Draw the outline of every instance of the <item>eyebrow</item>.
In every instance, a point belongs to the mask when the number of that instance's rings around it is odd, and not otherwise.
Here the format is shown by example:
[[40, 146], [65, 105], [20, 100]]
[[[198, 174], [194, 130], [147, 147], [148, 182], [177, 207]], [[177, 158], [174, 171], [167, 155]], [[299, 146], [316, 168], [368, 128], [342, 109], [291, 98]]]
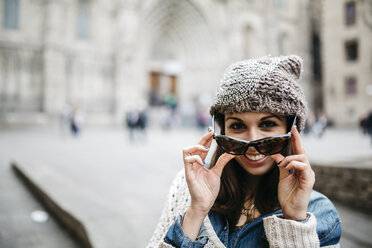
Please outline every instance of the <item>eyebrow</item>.
[[228, 117], [224, 120], [226, 121], [230, 119], [235, 120], [241, 122], [243, 122], [243, 120], [239, 118], [235, 117]]
[[280, 116], [276, 115], [271, 115], [263, 117], [262, 116], [261, 120], [264, 120], [272, 118], [276, 118], [281, 121], [282, 120]]
[[[276, 115], [267, 115], [269, 116], [265, 116], [261, 118], [261, 122], [262, 121], [272, 118], [275, 118], [281, 121], [282, 120], [280, 116]], [[245, 122], [241, 119], [236, 117], [228, 117], [224, 120], [226, 121], [230, 119], [235, 120], [239, 122]]]

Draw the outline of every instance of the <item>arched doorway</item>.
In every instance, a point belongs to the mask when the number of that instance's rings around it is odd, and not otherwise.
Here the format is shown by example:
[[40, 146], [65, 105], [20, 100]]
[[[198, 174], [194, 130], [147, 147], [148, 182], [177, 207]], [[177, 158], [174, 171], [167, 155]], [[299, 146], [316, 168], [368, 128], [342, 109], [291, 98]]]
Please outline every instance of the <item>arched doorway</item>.
[[142, 13], [137, 40], [142, 41], [138, 45], [138, 52], [136, 56], [134, 67], [142, 69], [138, 80], [133, 80], [140, 84], [145, 97], [147, 97], [149, 105], [158, 106], [165, 102], [169, 94], [174, 96], [180, 104], [180, 111], [183, 111], [183, 106], [190, 105], [200, 92], [210, 92], [214, 91], [220, 75], [222, 66], [224, 66], [218, 44], [224, 42], [217, 38], [218, 34], [213, 31], [201, 9], [190, 0], [181, 1], [175, 0], [162, 0], [160, 1], [149, 1], [144, 4], [145, 9]]

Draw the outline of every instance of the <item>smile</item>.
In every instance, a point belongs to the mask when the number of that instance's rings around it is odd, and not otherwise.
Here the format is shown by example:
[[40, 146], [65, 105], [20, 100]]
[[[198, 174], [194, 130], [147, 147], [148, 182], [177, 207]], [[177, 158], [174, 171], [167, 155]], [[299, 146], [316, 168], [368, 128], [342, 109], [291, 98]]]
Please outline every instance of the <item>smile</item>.
[[254, 166], [260, 166], [264, 164], [266, 160], [270, 158], [270, 156], [266, 156], [261, 154], [254, 155], [250, 155], [246, 154], [242, 156], [243, 158], [249, 165]]
[[246, 153], [245, 157], [246, 155], [246, 158], [250, 159], [248, 160], [257, 161], [262, 159], [266, 156], [262, 154], [254, 155], [247, 155]]

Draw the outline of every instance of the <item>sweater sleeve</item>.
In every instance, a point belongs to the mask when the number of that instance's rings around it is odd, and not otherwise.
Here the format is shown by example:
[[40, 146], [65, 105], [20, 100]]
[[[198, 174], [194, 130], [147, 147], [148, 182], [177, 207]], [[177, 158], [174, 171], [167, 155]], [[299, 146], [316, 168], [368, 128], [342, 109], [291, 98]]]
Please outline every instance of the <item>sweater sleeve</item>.
[[204, 222], [202, 225], [198, 235], [196, 239], [192, 240], [185, 235], [182, 229], [182, 224], [184, 216], [180, 215], [177, 219], [172, 225], [168, 231], [164, 239], [164, 242], [168, 244], [172, 245], [175, 247], [179, 247], [184, 248], [182, 247], [195, 248], [200, 248], [205, 246], [208, 240], [208, 233], [204, 224]]
[[163, 209], [159, 220], [154, 232], [146, 248], [170, 247], [174, 247], [164, 242], [164, 238], [166, 234], [169, 229], [179, 216], [183, 214], [186, 210], [190, 204], [191, 199], [188, 191], [187, 184], [185, 178], [184, 172], [183, 170], [178, 173], [171, 186], [168, 195], [165, 205]]
[[[307, 221], [303, 222], [294, 221], [281, 218], [280, 215], [274, 215], [264, 218], [264, 227], [267, 239], [271, 248], [297, 247], [310, 248], [316, 248], [320, 247], [320, 242], [316, 230], [316, 218], [312, 213], [308, 213], [309, 217]], [[326, 246], [330, 248], [332, 247], [335, 248], [339, 247], [339, 244], [331, 246]]]

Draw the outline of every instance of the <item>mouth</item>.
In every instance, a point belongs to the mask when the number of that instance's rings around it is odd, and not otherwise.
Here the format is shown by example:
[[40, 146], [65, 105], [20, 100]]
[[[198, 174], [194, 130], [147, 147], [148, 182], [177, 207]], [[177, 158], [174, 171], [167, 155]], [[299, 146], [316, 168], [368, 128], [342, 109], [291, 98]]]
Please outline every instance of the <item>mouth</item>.
[[256, 161], [257, 161], [262, 159], [266, 156], [262, 154], [252, 155], [245, 154], [245, 155], [249, 160]]
[[249, 164], [254, 165], [260, 165], [264, 162], [270, 157], [268, 156], [266, 156], [262, 154], [251, 155], [245, 154], [243, 157]]

